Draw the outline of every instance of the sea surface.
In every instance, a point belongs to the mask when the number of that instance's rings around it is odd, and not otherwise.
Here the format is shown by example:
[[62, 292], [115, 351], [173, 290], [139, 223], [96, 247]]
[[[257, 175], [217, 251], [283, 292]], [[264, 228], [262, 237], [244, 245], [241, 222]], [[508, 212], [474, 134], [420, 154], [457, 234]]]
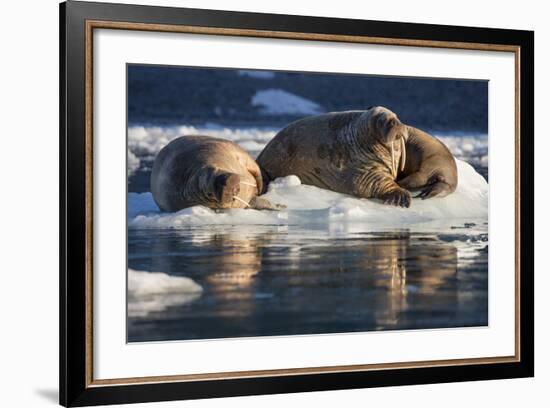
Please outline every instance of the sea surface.
[[[255, 336], [355, 332], [359, 331], [487, 326], [487, 277], [488, 246], [487, 225], [456, 225], [456, 233], [436, 234], [400, 229], [334, 235], [326, 229], [261, 226], [246, 229], [239, 226], [200, 227], [179, 229], [130, 229], [128, 239], [129, 267], [137, 270], [164, 271], [172, 276], [186, 276], [202, 286], [202, 292], [193, 296], [181, 294], [163, 308], [128, 317], [128, 340], [132, 342]], [[461, 234], [465, 228], [476, 233]]]

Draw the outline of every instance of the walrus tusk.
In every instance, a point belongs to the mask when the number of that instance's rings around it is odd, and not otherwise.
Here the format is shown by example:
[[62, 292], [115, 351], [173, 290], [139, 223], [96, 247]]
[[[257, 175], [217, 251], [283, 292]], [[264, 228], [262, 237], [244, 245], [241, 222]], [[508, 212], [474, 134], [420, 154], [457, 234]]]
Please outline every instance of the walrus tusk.
[[248, 203], [237, 196], [233, 196], [233, 199], [235, 199], [243, 203], [248, 207], [250, 207], [250, 205]]
[[[247, 207], [251, 207], [248, 203], [237, 196], [233, 196], [233, 199], [237, 200], [243, 203]], [[258, 186], [254, 183], [250, 183], [242, 181], [240, 181], [239, 184], [241, 184], [251, 186], [256, 188]]]
[[406, 148], [404, 139], [402, 136], [401, 141], [401, 168], [400, 166], [401, 171], [405, 171], [404, 170], [406, 162]]
[[392, 165], [392, 169], [391, 167], [392, 174], [395, 173], [395, 161], [394, 146], [394, 142], [391, 143], [391, 147]]

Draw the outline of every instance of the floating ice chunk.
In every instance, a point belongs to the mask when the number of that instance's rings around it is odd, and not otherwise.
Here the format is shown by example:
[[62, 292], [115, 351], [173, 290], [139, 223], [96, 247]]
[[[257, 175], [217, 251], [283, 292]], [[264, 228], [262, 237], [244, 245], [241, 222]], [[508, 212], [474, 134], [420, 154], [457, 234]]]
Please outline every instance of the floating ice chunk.
[[267, 89], [258, 91], [252, 98], [251, 101], [252, 106], [261, 107], [261, 113], [272, 115], [288, 114], [305, 115], [314, 115], [321, 112], [321, 107], [316, 103], [307, 99], [280, 89]]
[[455, 192], [444, 198], [433, 198], [425, 200], [413, 199], [410, 208], [403, 208], [385, 205], [378, 200], [370, 199], [362, 199], [311, 186], [299, 184], [295, 180], [297, 176], [289, 176], [271, 183], [268, 192], [264, 197], [270, 201], [285, 204], [290, 212], [294, 210], [319, 209], [327, 208], [330, 221], [359, 221], [372, 223], [393, 225], [400, 224], [411, 224], [433, 220], [455, 218], [488, 218], [488, 185], [484, 178], [473, 169], [472, 165], [457, 159], [458, 178], [459, 182]]
[[150, 272], [128, 269], [128, 315], [131, 317], [143, 317], [153, 312], [160, 312], [165, 310], [170, 307], [189, 303], [199, 298], [203, 292], [203, 288], [197, 283], [188, 277], [174, 276], [159, 272]]
[[488, 155], [485, 155], [481, 157], [480, 162], [482, 166], [488, 167], [489, 161]]
[[225, 139], [235, 142], [249, 152], [257, 152], [263, 149], [267, 142], [275, 136], [277, 130], [272, 128], [229, 128], [213, 124], [207, 124], [201, 127], [189, 126], [150, 127], [138, 126], [131, 126], [128, 130], [128, 148], [129, 152], [138, 157], [146, 157], [151, 159], [167, 144], [174, 139], [181, 136], [198, 135], [203, 135]]
[[237, 71], [240, 76], [246, 76], [257, 79], [262, 79], [266, 80], [275, 78], [275, 73], [271, 71], [253, 70], [239, 70]]
[[453, 155], [459, 159], [469, 158], [473, 156], [480, 156], [487, 155], [488, 149], [488, 139], [487, 135], [460, 135], [436, 134], [435, 136], [447, 146]]
[[216, 211], [203, 206], [193, 206], [195, 207], [186, 208], [174, 213], [154, 213], [146, 215], [138, 215], [129, 221], [129, 227], [148, 228], [179, 228], [200, 225], [233, 225], [238, 224], [283, 225], [288, 223], [287, 219], [289, 215], [285, 212], [269, 211], [262, 211], [250, 209], [232, 209], [220, 211]]
[[132, 269], [128, 269], [128, 292], [129, 296], [139, 296], [151, 294], [172, 293], [191, 293], [202, 292], [202, 287], [191, 279], [186, 277], [178, 276], [173, 276], [160, 272], [156, 272], [140, 271]]
[[138, 170], [140, 166], [140, 160], [132, 151], [128, 150], [127, 159], [127, 168], [128, 176], [130, 176]]

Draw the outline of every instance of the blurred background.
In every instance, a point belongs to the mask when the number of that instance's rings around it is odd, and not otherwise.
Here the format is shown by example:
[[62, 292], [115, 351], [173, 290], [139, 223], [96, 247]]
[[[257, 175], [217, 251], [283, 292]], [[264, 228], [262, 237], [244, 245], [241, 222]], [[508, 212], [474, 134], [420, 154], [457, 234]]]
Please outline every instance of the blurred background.
[[373, 105], [382, 105], [391, 109], [407, 124], [435, 132], [440, 131], [487, 133], [488, 82], [484, 81], [371, 76], [363, 75], [263, 71], [255, 70], [128, 65], [128, 125], [158, 125], [181, 124], [200, 125], [211, 122], [227, 126], [265, 125], [280, 126], [301, 117], [330, 111], [361, 110]]

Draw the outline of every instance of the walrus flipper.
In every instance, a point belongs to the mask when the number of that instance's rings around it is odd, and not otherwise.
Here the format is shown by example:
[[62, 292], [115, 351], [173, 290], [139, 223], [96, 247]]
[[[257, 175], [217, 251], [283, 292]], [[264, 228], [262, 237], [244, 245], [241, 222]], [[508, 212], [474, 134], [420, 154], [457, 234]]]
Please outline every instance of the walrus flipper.
[[415, 197], [417, 198], [426, 199], [434, 197], [445, 197], [453, 191], [450, 185], [444, 182], [439, 181], [426, 187], [426, 188], [421, 191], [422, 192]]
[[402, 207], [409, 208], [411, 204], [411, 196], [409, 192], [405, 189], [401, 188], [397, 188], [389, 191], [383, 194], [378, 198], [382, 199], [384, 204]]
[[381, 200], [384, 204], [408, 208], [411, 204], [411, 195], [409, 191], [399, 185], [387, 174], [376, 169], [368, 169], [362, 169], [359, 175], [352, 178], [353, 182], [355, 186], [353, 195], [362, 198], [375, 198]]
[[250, 208], [251, 208], [259, 210], [265, 210], [278, 211], [286, 208], [286, 205], [278, 204], [274, 204], [272, 203], [268, 200], [264, 198], [260, 197], [255, 197], [249, 202]]
[[435, 176], [430, 179], [422, 172], [416, 172], [398, 181], [397, 184], [402, 187], [410, 191], [421, 191], [415, 198], [420, 198], [425, 199], [435, 197], [444, 197], [453, 192], [454, 190], [449, 183], [447, 183], [444, 177], [439, 176]]
[[397, 181], [397, 184], [401, 187], [406, 189], [410, 191], [418, 191], [428, 187], [428, 177], [424, 173], [420, 172], [415, 172]]

